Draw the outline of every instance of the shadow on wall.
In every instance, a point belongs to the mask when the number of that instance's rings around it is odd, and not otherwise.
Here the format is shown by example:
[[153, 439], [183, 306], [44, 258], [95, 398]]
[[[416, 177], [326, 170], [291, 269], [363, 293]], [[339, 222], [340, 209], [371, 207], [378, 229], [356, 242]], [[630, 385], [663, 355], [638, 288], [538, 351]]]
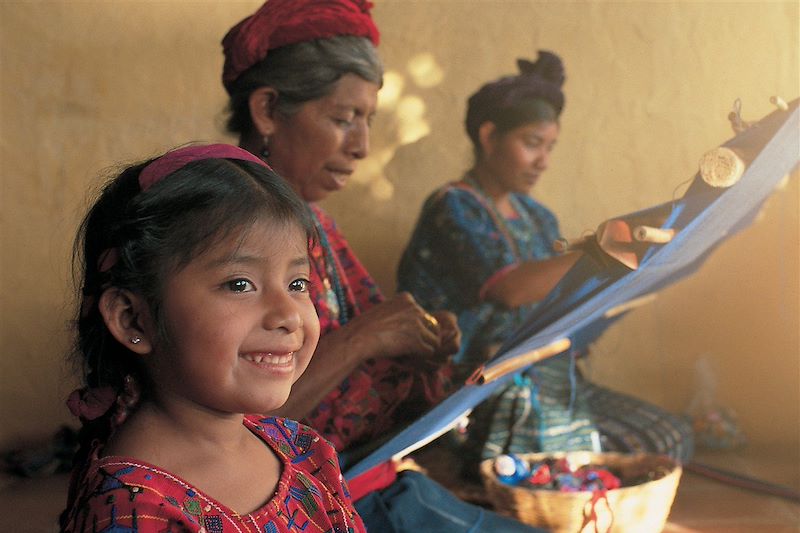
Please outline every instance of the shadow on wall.
[[371, 147], [370, 154], [360, 165], [353, 182], [365, 186], [372, 200], [381, 201], [391, 201], [395, 194], [395, 187], [385, 176], [385, 169], [400, 147], [417, 142], [430, 134], [431, 128], [427, 115], [427, 107], [422, 97], [418, 94], [420, 89], [429, 89], [442, 83], [445, 74], [432, 53], [424, 52], [414, 56], [408, 61], [405, 73], [394, 70], [387, 70], [384, 76], [384, 84], [379, 93], [378, 102], [378, 119], [375, 123], [371, 139], [379, 145]]

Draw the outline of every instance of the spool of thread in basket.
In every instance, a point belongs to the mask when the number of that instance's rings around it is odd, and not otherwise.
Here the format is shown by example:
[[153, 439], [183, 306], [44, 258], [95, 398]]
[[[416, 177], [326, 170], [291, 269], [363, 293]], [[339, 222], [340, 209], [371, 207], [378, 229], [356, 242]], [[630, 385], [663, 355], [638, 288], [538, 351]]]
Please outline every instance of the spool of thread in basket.
[[583, 465], [574, 469], [567, 459], [546, 459], [529, 465], [526, 460], [515, 455], [499, 455], [494, 461], [494, 470], [499, 481], [505, 484], [515, 486], [525, 486], [538, 489], [547, 489], [565, 492], [612, 490], [621, 487], [621, 479], [605, 467], [594, 465]]

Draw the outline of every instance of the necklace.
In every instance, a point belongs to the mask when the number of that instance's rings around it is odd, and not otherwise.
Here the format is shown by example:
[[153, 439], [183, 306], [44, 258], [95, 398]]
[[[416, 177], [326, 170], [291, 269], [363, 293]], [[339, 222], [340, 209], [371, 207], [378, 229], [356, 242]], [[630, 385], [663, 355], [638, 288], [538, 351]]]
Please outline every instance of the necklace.
[[323, 251], [323, 259], [325, 275], [319, 275], [323, 283], [325, 294], [325, 301], [330, 312], [334, 320], [338, 321], [340, 325], [346, 324], [349, 318], [346, 293], [341, 281], [338, 271], [336, 258], [329, 242], [325, 231], [315, 211], [312, 208], [311, 212], [319, 238], [319, 242]]

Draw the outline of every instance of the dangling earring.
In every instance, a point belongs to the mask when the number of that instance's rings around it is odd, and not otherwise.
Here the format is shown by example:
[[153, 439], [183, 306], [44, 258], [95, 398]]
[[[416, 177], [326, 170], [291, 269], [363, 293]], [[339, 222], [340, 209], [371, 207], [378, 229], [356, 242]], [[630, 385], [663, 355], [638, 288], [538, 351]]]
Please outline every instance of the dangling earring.
[[269, 147], [268, 148], [269, 141], [269, 137], [264, 135], [263, 140], [263, 146], [260, 155], [261, 159], [266, 160], [269, 158], [270, 154]]

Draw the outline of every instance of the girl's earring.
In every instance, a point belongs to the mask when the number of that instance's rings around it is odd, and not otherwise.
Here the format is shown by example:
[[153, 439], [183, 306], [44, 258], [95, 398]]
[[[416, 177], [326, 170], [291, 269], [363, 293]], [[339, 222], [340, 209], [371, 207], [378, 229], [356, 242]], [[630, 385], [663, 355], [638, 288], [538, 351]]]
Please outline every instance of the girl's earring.
[[263, 146], [260, 155], [261, 159], [266, 160], [268, 159], [270, 155], [269, 146], [269, 137], [264, 135], [263, 140]]
[[140, 337], [136, 336], [130, 338], [130, 342], [135, 345], [141, 342], [142, 339]]

